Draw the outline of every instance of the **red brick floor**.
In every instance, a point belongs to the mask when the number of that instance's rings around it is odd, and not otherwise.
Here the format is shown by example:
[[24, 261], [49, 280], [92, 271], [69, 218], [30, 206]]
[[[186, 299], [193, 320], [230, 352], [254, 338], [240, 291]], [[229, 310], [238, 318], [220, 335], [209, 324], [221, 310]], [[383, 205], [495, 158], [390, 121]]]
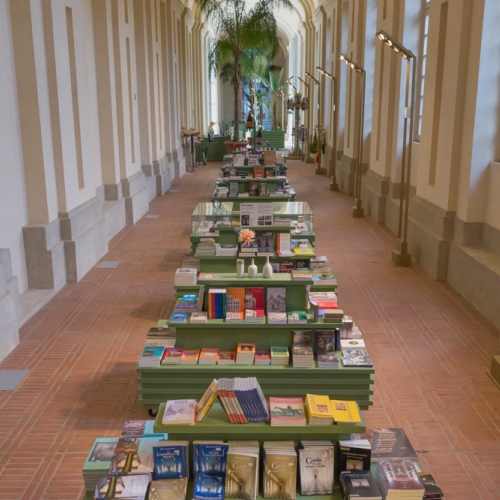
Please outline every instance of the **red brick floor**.
[[[0, 500], [37, 499], [77, 500], [84, 495], [81, 467], [95, 438], [117, 436], [126, 418], [148, 418], [146, 411], [137, 404], [137, 386], [135, 366], [149, 327], [168, 315], [173, 303], [173, 274], [189, 250], [190, 216], [197, 202], [209, 200], [218, 170], [217, 163], [197, 168], [196, 173], [173, 181], [178, 193], [169, 193], [152, 201], [149, 212], [161, 216], [157, 219], [141, 219], [135, 226], [125, 228], [112, 241], [105, 259], [121, 261], [115, 270], [93, 268], [78, 284], [69, 284], [21, 329], [21, 343], [0, 365], [0, 369], [27, 369], [31, 371], [15, 392], [0, 392]], [[290, 176], [300, 199], [309, 202], [314, 212], [317, 254], [327, 254], [339, 282], [340, 304], [362, 329], [376, 368], [374, 406], [364, 414], [368, 427], [404, 427], [418, 453], [421, 463], [434, 474], [450, 500], [500, 500], [500, 391], [486, 375], [492, 355], [500, 352], [497, 332], [449, 286], [434, 281], [418, 266], [406, 269], [392, 267], [389, 256], [396, 243], [393, 235], [370, 219], [353, 219], [349, 213], [354, 199], [341, 193], [329, 191], [327, 178], [313, 175], [313, 166], [290, 161]]]

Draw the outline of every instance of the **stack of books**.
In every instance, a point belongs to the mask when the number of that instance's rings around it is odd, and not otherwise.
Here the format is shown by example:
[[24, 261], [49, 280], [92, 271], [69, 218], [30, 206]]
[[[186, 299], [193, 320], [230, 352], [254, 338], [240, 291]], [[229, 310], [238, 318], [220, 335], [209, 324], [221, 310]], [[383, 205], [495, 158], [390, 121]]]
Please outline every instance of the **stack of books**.
[[224, 365], [234, 365], [236, 361], [236, 352], [234, 351], [219, 351], [217, 359], [217, 364]]
[[335, 346], [334, 331], [330, 330], [320, 331], [316, 329], [316, 346], [315, 344], [318, 367], [321, 368], [338, 368], [339, 364], [339, 358], [337, 353], [335, 350]]
[[150, 346], [146, 345], [143, 350], [138, 365], [140, 367], [156, 367], [160, 366], [163, 355], [165, 350], [165, 346]]
[[109, 475], [121, 476], [139, 474], [152, 474], [154, 470], [153, 447], [159, 443], [165, 437], [156, 435], [147, 437], [137, 436], [122, 436], [117, 442], [109, 470]]
[[162, 425], [194, 425], [196, 418], [196, 408], [197, 404], [196, 400], [188, 399], [182, 400], [170, 400], [166, 402], [165, 410], [162, 419]]
[[323, 395], [318, 395], [306, 394], [306, 413], [309, 425], [315, 425], [319, 426], [326, 425], [333, 425], [333, 414], [331, 408], [329, 396]]
[[373, 366], [372, 361], [366, 350], [364, 343], [362, 339], [341, 339], [342, 359], [343, 366], [350, 367], [369, 367]]
[[271, 397], [269, 400], [269, 407], [271, 419], [271, 426], [306, 426], [306, 417], [303, 402], [301, 398], [281, 398]]
[[216, 254], [219, 256], [237, 256], [238, 252], [238, 246], [236, 245], [221, 244], [216, 247], [218, 248], [217, 249]]
[[271, 354], [269, 349], [265, 349], [263, 350], [256, 350], [255, 353], [254, 364], [257, 365], [270, 365], [271, 363]]
[[293, 441], [288, 442], [272, 441], [265, 441], [263, 444], [264, 457], [263, 455], [264, 475], [264, 498], [283, 498], [289, 500], [295, 500], [296, 496], [297, 468], [297, 455]]
[[310, 291], [308, 294], [309, 303], [317, 306], [321, 309], [338, 309], [337, 295], [334, 291], [320, 292]]
[[326, 308], [324, 309], [323, 318], [323, 322], [326, 323], [342, 323], [344, 313], [342, 309], [330, 308]]
[[365, 470], [370, 470], [371, 456], [371, 445], [369, 439], [350, 439], [348, 440], [339, 440], [339, 465], [340, 471], [352, 470], [356, 471]]
[[236, 365], [251, 365], [254, 363], [255, 353], [256, 349], [255, 344], [249, 344], [241, 343], [237, 345], [236, 358]]
[[97, 438], [83, 466], [82, 471], [86, 491], [91, 491], [95, 490], [97, 483], [100, 478], [107, 476], [118, 440], [118, 438]]
[[358, 405], [356, 401], [349, 401], [331, 400], [330, 402], [334, 420], [335, 424], [340, 425], [349, 425], [356, 424], [361, 422], [361, 418]]
[[363, 499], [376, 500], [382, 500], [382, 495], [377, 483], [370, 470], [352, 470], [350, 471], [345, 471], [340, 473], [340, 481], [345, 500]]
[[198, 364], [199, 354], [200, 356], [200, 350], [198, 349], [190, 350], [184, 349], [184, 351], [181, 360], [181, 364]]
[[326, 256], [316, 256], [315, 258], [311, 258], [310, 261], [310, 269], [313, 270], [325, 268], [329, 268], [328, 260]]
[[329, 495], [333, 493], [334, 475], [334, 449], [331, 441], [302, 441], [301, 446], [298, 451], [299, 461], [301, 496], [317, 495]]
[[301, 331], [293, 330], [292, 361], [293, 367], [310, 368], [314, 367], [314, 355], [311, 343], [312, 331]]
[[207, 322], [208, 317], [206, 312], [203, 312], [198, 311], [191, 313], [191, 314], [189, 322], [193, 324], [206, 324]]
[[307, 322], [307, 315], [306, 311], [289, 311], [287, 314], [287, 320], [288, 324], [306, 324]]
[[188, 479], [184, 477], [184, 478], [160, 480], [154, 480], [151, 482], [148, 500], [159, 500], [170, 499], [183, 500], [186, 498]]
[[311, 281], [312, 279], [312, 273], [307, 269], [301, 268], [303, 269], [298, 269], [294, 271], [292, 271], [292, 280], [295, 281]]
[[[99, 479], [96, 485], [94, 495], [94, 499], [115, 498], [132, 498], [134, 500], [145, 500], [146, 498], [151, 476], [148, 474], [135, 474], [137, 475], [114, 476], [103, 477]], [[122, 494], [125, 490], [129, 496], [123, 497]]]
[[260, 323], [265, 323], [264, 302], [264, 287], [246, 287], [245, 290], [245, 322]]
[[381, 492], [381, 496], [386, 500], [395, 500], [393, 499], [403, 500], [422, 499], [425, 493], [425, 489], [418, 476], [419, 471], [416, 466], [416, 463], [410, 460], [386, 459], [378, 461], [375, 477]]
[[172, 480], [185, 478], [189, 479], [189, 441], [162, 441], [153, 447], [155, 479], [159, 480]]
[[219, 400], [231, 423], [246, 423], [269, 422], [270, 417], [267, 403], [256, 377], [247, 378], [219, 379], [217, 391]]
[[201, 350], [199, 358], [198, 364], [215, 364], [217, 363], [218, 353], [218, 348], [207, 348], [203, 347]]
[[161, 362], [162, 365], [171, 364], [180, 364], [183, 356], [184, 350], [183, 348], [165, 348], [165, 350]]
[[258, 247], [257, 242], [254, 241], [246, 245], [240, 245], [238, 256], [243, 257], [256, 257], [256, 255]]
[[245, 312], [245, 322], [250, 323], [258, 323], [262, 324], [265, 323], [266, 317], [263, 309], [246, 309]]
[[216, 254], [216, 246], [214, 238], [201, 238], [199, 243], [196, 248], [195, 256], [212, 256]]
[[289, 352], [287, 347], [271, 347], [271, 365], [289, 365]]
[[313, 285], [337, 285], [337, 281], [335, 277], [329, 268], [319, 269], [313, 270], [311, 274], [311, 278], [314, 282]]
[[189, 313], [183, 312], [174, 312], [171, 317], [169, 321], [171, 323], [188, 323]]
[[417, 455], [403, 429], [401, 428], [384, 428], [371, 431], [364, 434], [351, 436], [357, 439], [364, 438], [369, 440], [372, 449], [371, 460], [375, 462], [384, 459], [396, 459], [418, 461]]
[[228, 446], [225, 493], [227, 498], [241, 498], [249, 500], [255, 500], [258, 493], [259, 453], [260, 447], [258, 441], [229, 441]]
[[145, 345], [148, 346], [154, 346], [175, 347], [176, 341], [176, 333], [175, 328], [163, 327], [152, 327], [148, 332]]
[[197, 272], [198, 272], [196, 268], [180, 268], [176, 270], [175, 277], [175, 286], [187, 286], [196, 285], [197, 281]]
[[228, 445], [223, 443], [207, 442], [193, 442], [193, 469], [195, 474], [193, 499], [205, 500], [208, 498], [218, 500], [223, 500], [225, 495], [226, 472]]

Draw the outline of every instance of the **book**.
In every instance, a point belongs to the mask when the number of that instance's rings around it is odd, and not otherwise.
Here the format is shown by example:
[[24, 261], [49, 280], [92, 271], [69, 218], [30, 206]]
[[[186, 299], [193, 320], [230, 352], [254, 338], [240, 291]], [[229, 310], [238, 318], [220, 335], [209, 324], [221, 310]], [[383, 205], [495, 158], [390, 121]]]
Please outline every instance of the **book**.
[[266, 349], [262, 350], [257, 350], [255, 351], [254, 364], [257, 365], [270, 365], [271, 363], [271, 357], [270, 350]]
[[170, 319], [171, 324], [172, 323], [187, 323], [188, 317], [188, 313], [182, 312], [177, 312], [173, 313]]
[[211, 408], [217, 397], [218, 381], [217, 379], [214, 379], [209, 386], [198, 403], [196, 413], [196, 421], [199, 422], [203, 421]]
[[260, 310], [264, 310], [264, 287], [246, 287], [245, 290], [245, 309]]
[[120, 445], [120, 441], [118, 441], [113, 458], [112, 458], [109, 470], [109, 475], [116, 475], [149, 474], [154, 472], [153, 447], [164, 438], [156, 436], [156, 437], [151, 436], [149, 437], [142, 437], [138, 438], [137, 447], [133, 452], [129, 452]]
[[196, 474], [200, 473], [209, 475], [210, 476], [225, 476], [226, 472], [227, 461], [228, 445], [222, 442], [201, 442], [193, 442], [193, 469]]
[[244, 166], [245, 158], [245, 154], [237, 153], [235, 154], [233, 154], [233, 161], [232, 165], [235, 167], [240, 167]]
[[318, 362], [318, 367], [323, 368], [334, 367], [338, 367], [339, 360], [338, 356], [335, 352], [334, 334], [334, 330], [316, 330], [315, 343], [315, 350]]
[[206, 324], [208, 319], [207, 314], [206, 312], [193, 312], [190, 317], [190, 321], [189, 322], [193, 324]]
[[358, 439], [363, 438], [368, 439], [372, 447], [371, 461], [376, 462], [383, 459], [402, 459], [417, 461], [418, 457], [403, 429], [401, 428], [380, 428], [382, 429], [371, 430], [367, 429], [366, 433], [360, 435], [355, 434], [350, 437]]
[[175, 286], [185, 286], [196, 285], [197, 281], [197, 272], [198, 272], [196, 268], [180, 268], [176, 270], [174, 281]]
[[317, 441], [303, 441], [298, 451], [301, 495], [328, 495], [332, 493], [334, 480], [334, 449], [331, 442]]
[[189, 478], [189, 441], [161, 441], [158, 445], [153, 447], [154, 465], [155, 479], [170, 479]]
[[424, 496], [424, 500], [433, 499], [441, 499], [443, 496], [443, 492], [432, 475], [427, 472], [419, 472], [418, 476], [420, 480], [424, 486], [425, 492]]
[[83, 466], [82, 471], [85, 487], [87, 491], [91, 491], [95, 490], [96, 484], [100, 478], [107, 476], [115, 450], [118, 438], [98, 438], [95, 441], [91, 449]]
[[236, 360], [236, 352], [234, 351], [219, 351], [217, 359], [217, 364], [235, 364]]
[[333, 414], [331, 408], [329, 396], [306, 394], [305, 407], [309, 425], [331, 425], [333, 422]]
[[400, 498], [409, 499], [422, 499], [425, 492], [425, 489], [418, 476], [419, 471], [416, 466], [416, 462], [410, 460], [388, 459], [380, 459], [377, 464], [375, 477], [379, 487], [381, 494], [384, 499]]
[[340, 473], [340, 481], [345, 500], [382, 500], [382, 495], [377, 483], [370, 470], [356, 471], [345, 471]]
[[197, 294], [183, 294], [180, 300], [184, 303], [196, 303], [198, 299], [198, 298]]
[[197, 401], [190, 399], [185, 399], [181, 400], [167, 400], [164, 412], [162, 419], [162, 425], [194, 425], [196, 414], [195, 416]]
[[269, 317], [269, 313], [276, 312], [282, 313], [286, 312], [286, 288], [281, 288], [267, 287], [267, 301], [266, 299], [267, 306], [267, 312]]
[[226, 290], [226, 312], [240, 312], [245, 310], [245, 288], [241, 287], [227, 287]]
[[271, 426], [306, 426], [306, 421], [305, 412], [302, 398], [281, 398], [271, 397], [269, 400], [269, 408], [271, 419]]
[[257, 252], [257, 256], [274, 256], [274, 252], [273, 233], [268, 231], [256, 231]]
[[214, 476], [202, 473], [196, 475], [193, 492], [193, 500], [224, 500], [225, 476], [221, 475]]
[[235, 445], [230, 444], [227, 459], [227, 465], [225, 491], [225, 498], [241, 498], [249, 500], [255, 500], [258, 492], [259, 449], [258, 445], [254, 447], [239, 445], [237, 449]]
[[154, 420], [126, 420], [122, 429], [122, 436], [155, 436], [158, 434], [154, 432], [153, 426], [154, 424]]
[[226, 322], [244, 322], [245, 320], [245, 312], [241, 311], [236, 311], [232, 312], [227, 310], [226, 315]]
[[138, 367], [155, 367], [160, 366], [161, 361], [165, 350], [165, 346], [148, 346], [147, 344], [144, 348], [138, 363]]
[[350, 367], [369, 367], [373, 366], [372, 361], [365, 349], [351, 349], [350, 348], [342, 350], [342, 362], [343, 366]]
[[198, 364], [216, 364], [218, 355], [218, 348], [207, 348], [203, 347], [201, 350], [199, 358]]
[[254, 177], [254, 178], [259, 179], [265, 178], [264, 177], [264, 168], [263, 166], [259, 164], [255, 164], [253, 171]]
[[265, 318], [266, 320], [265, 314], [263, 309], [246, 309], [245, 312], [245, 322], [256, 323], [265, 323]]
[[269, 312], [267, 315], [267, 323], [270, 324], [287, 324], [287, 316], [286, 312]]
[[240, 343], [237, 345], [236, 358], [236, 365], [250, 365], [254, 363], [254, 360], [256, 348], [255, 344], [249, 343]]
[[305, 367], [310, 368], [314, 367], [314, 355], [311, 343], [312, 331], [306, 330], [294, 330], [293, 333], [292, 358], [292, 363], [294, 367]]
[[260, 162], [260, 155], [258, 154], [249, 154], [248, 157], [248, 166], [254, 166], [254, 176], [255, 174], [255, 167], [260, 165], [259, 160]]
[[294, 270], [295, 270], [295, 262], [293, 261], [282, 261], [278, 264], [280, 264], [280, 272], [283, 273], [285, 272], [290, 273]]
[[147, 335], [146, 341], [146, 345], [154, 346], [175, 347], [176, 341], [176, 334], [175, 327], [151, 327]]
[[259, 196], [269, 196], [268, 186], [267, 183], [263, 182], [262, 181], [259, 185]]
[[361, 422], [361, 418], [358, 405], [356, 401], [350, 401], [330, 400], [331, 407], [333, 414], [334, 422], [338, 425], [349, 425], [359, 423]]
[[167, 364], [180, 364], [184, 352], [184, 348], [166, 348], [163, 355], [161, 362], [162, 365]]
[[228, 196], [231, 197], [237, 197], [238, 195], [238, 182], [230, 181], [229, 184], [229, 191]]
[[122, 498], [136, 500], [145, 499], [150, 481], [150, 474], [135, 474], [137, 475], [114, 476], [102, 477], [97, 482], [94, 493], [94, 499], [111, 499]]
[[195, 349], [191, 350], [184, 349], [184, 351], [181, 360], [181, 364], [198, 364], [199, 354], [200, 356], [200, 351], [199, 349]]
[[263, 442], [264, 456], [264, 498], [283, 498], [289, 500], [295, 500], [296, 496], [297, 468], [297, 454], [293, 445], [283, 446], [276, 448], [277, 441], [270, 445], [270, 442]]
[[334, 309], [338, 308], [337, 296], [335, 292], [331, 291], [325, 292], [318, 292], [310, 291], [308, 294], [308, 298], [309, 302], [314, 304], [318, 306], [319, 308], [324, 309]]
[[339, 440], [339, 463], [340, 471], [347, 471], [345, 470], [355, 471], [370, 470], [371, 456], [371, 447], [370, 442], [366, 439], [352, 439], [348, 440]]
[[217, 280], [217, 273], [208, 273], [200, 272], [198, 276], [198, 280], [202, 281]]
[[271, 365], [283, 365], [285, 366], [289, 364], [289, 352], [287, 347], [273, 346], [271, 348]]
[[151, 481], [149, 496], [149, 500], [185, 500], [187, 491], [187, 485], [188, 481], [187, 478], [179, 478], [175, 479], [155, 480]]
[[291, 311], [287, 312], [287, 320], [289, 324], [303, 324], [307, 323], [307, 315], [305, 311]]
[[249, 180], [248, 182], [248, 186], [249, 196], [259, 196], [260, 186], [260, 181], [256, 180]]

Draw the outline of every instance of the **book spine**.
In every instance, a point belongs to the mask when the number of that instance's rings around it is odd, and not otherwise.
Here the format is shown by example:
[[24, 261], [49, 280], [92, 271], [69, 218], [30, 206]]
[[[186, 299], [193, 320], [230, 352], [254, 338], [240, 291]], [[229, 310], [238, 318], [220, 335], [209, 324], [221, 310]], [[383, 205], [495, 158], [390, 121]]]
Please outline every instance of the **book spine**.
[[230, 421], [230, 423], [237, 423], [234, 418], [232, 411], [229, 406], [228, 399], [224, 390], [220, 389], [218, 391], [218, 395], [219, 403], [220, 401], [222, 407], [226, 413]]

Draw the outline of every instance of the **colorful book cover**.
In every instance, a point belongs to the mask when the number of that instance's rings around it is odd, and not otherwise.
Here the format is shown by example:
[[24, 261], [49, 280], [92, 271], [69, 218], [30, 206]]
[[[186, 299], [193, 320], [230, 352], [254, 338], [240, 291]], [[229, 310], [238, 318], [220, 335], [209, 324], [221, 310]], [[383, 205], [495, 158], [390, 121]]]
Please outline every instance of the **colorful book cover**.
[[83, 471], [90, 470], [108, 470], [115, 451], [116, 446], [119, 438], [97, 438], [83, 466]]
[[220, 364], [228, 364], [235, 363], [236, 359], [236, 352], [234, 351], [219, 351], [217, 361]]
[[358, 406], [356, 401], [349, 401], [331, 400], [331, 406], [333, 414], [334, 420], [337, 424], [350, 424], [357, 423], [361, 422], [361, 419]]
[[201, 443], [196, 445], [197, 447], [197, 463], [196, 472], [202, 473], [213, 476], [226, 475], [228, 445], [223, 443], [211, 444], [203, 444]]
[[241, 498], [250, 500], [255, 499], [256, 495], [257, 485], [258, 457], [252, 454], [236, 453], [229, 452], [227, 458], [227, 467], [225, 493], [225, 498]]
[[184, 294], [181, 298], [182, 302], [189, 303], [196, 303], [198, 298], [196, 294]]
[[97, 483], [94, 494], [94, 499], [102, 499], [107, 498], [112, 499], [116, 498], [139, 499], [145, 498], [149, 486], [150, 478], [150, 474], [136, 474], [138, 475], [120, 476], [113, 476], [100, 478]]
[[264, 498], [284, 498], [288, 500], [295, 500], [296, 496], [297, 468], [297, 456], [288, 454], [271, 453], [267, 452], [265, 458], [264, 483]]
[[232, 321], [236, 322], [240, 322], [244, 321], [245, 317], [245, 312], [243, 311], [234, 311], [236, 312], [227, 311], [226, 314], [226, 321], [228, 322], [232, 322]]
[[180, 362], [181, 359], [184, 353], [184, 349], [182, 348], [166, 348], [164, 353], [163, 355], [162, 362], [169, 361], [173, 361]]
[[257, 252], [262, 253], [274, 253], [274, 246], [273, 233], [268, 231], [256, 231], [256, 238], [258, 249], [257, 247]]
[[271, 356], [274, 357], [289, 357], [289, 352], [287, 347], [282, 347], [272, 346], [271, 349]]
[[271, 425], [305, 425], [306, 420], [304, 406], [302, 398], [281, 398], [271, 397], [269, 400], [269, 406], [271, 417]]
[[307, 323], [307, 313], [304, 311], [291, 311], [287, 313], [287, 317], [288, 323], [292, 324], [296, 324]]
[[126, 420], [122, 429], [122, 436], [145, 436], [155, 434], [153, 427], [154, 423], [154, 420]]
[[269, 196], [268, 186], [267, 183], [263, 182], [259, 184], [259, 196]]
[[295, 263], [292, 261], [281, 261], [280, 264], [280, 272], [287, 272], [291, 273], [294, 269], [295, 271]]
[[333, 446], [309, 446], [298, 450], [299, 457], [301, 492], [302, 496], [315, 495], [329, 495], [333, 492], [334, 474], [334, 450]]
[[266, 349], [262, 350], [256, 350], [255, 353], [255, 362], [259, 361], [263, 362], [266, 361], [270, 361], [270, 350]]
[[185, 500], [187, 487], [187, 478], [178, 478], [180, 479], [160, 480], [153, 480], [150, 487], [149, 500]]
[[241, 287], [226, 288], [226, 312], [236, 312], [245, 310], [245, 288]]
[[225, 478], [223, 475], [217, 476], [213, 476], [201, 473], [196, 475], [193, 494], [193, 500], [224, 500]]
[[188, 318], [188, 313], [182, 312], [177, 312], [173, 314], [170, 320], [170, 322], [175, 323], [186, 323]]
[[181, 363], [193, 363], [193, 364], [197, 363], [200, 354], [200, 350], [199, 349], [189, 350], [185, 349], [183, 353], [181, 361]]
[[248, 183], [249, 195], [252, 196], [259, 196], [259, 194], [260, 182], [256, 180], [249, 180]]
[[180, 445], [166, 445], [156, 446], [153, 448], [155, 479], [175, 479], [189, 476], [189, 465], [187, 462], [187, 451], [186, 446]]
[[200, 360], [203, 359], [216, 359], [218, 355], [218, 348], [202, 348], [201, 351], [200, 356]]
[[245, 289], [245, 309], [260, 310], [264, 310], [264, 287], [250, 287]]

